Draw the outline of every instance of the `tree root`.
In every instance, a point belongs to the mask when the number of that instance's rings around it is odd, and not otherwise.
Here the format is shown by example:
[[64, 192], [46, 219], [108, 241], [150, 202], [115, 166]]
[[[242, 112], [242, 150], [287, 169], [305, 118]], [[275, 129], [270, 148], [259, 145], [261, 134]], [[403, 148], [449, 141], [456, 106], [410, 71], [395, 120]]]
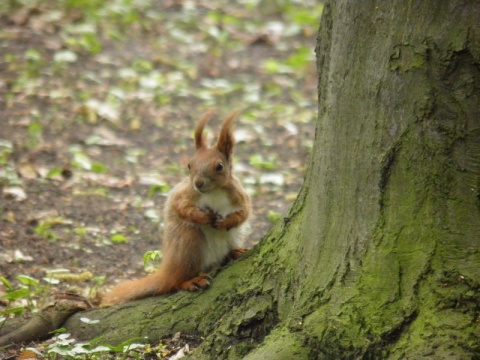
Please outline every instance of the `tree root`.
[[93, 307], [89, 301], [82, 297], [77, 295], [62, 293], [64, 294], [56, 294], [52, 300], [54, 302], [47, 306], [25, 322], [24, 318], [16, 322], [14, 318], [6, 324], [0, 335], [0, 346], [5, 346], [15, 344], [27, 343], [33, 341], [40, 340], [48, 337], [52, 331], [57, 330], [70, 316], [79, 311], [83, 311]]

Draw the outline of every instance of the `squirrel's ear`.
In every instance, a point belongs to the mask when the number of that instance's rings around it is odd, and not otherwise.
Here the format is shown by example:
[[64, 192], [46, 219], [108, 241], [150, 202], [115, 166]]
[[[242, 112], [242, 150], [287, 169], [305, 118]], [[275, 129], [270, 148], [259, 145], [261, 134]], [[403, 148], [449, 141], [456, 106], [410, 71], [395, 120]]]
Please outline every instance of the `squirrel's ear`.
[[206, 124], [209, 120], [211, 117], [213, 113], [213, 111], [209, 111], [203, 115], [202, 116], [199, 120], [195, 129], [194, 137], [195, 141], [195, 146], [197, 150], [201, 148], [207, 147], [207, 144], [206, 139], [203, 135], [203, 130]]
[[219, 151], [225, 155], [228, 160], [231, 158], [233, 152], [234, 142], [232, 123], [239, 113], [239, 111], [235, 111], [228, 116], [223, 123], [220, 132], [216, 146]]

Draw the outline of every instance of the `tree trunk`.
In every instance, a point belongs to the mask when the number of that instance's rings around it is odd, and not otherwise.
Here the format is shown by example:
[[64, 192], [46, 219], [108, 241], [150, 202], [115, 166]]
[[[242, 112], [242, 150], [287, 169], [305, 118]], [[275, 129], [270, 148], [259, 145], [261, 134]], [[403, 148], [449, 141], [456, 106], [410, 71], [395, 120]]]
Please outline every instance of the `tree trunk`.
[[[299, 359], [306, 358], [384, 358], [399, 359], [427, 357], [438, 359], [467, 359], [480, 357], [480, 11], [480, 1], [341, 1], [326, 3], [319, 36], [317, 62], [319, 73], [319, 115], [314, 146], [304, 186], [288, 216], [270, 232], [246, 258], [218, 272], [210, 290], [197, 294], [182, 293], [73, 316], [66, 325], [75, 336], [92, 338], [104, 334], [105, 341], [118, 342], [137, 336], [148, 336], [151, 341], [170, 336], [177, 331], [199, 335], [204, 339], [193, 358]], [[83, 324], [78, 319], [82, 317], [101, 318], [100, 324]]]

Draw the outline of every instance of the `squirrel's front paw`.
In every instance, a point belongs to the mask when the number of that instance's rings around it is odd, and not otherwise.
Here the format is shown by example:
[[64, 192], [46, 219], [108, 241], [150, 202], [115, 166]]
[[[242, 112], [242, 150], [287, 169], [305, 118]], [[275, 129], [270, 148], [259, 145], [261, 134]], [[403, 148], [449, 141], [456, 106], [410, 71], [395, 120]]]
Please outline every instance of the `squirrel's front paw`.
[[209, 225], [214, 226], [211, 224], [213, 224], [217, 221], [218, 217], [218, 215], [212, 211], [213, 210], [207, 208], [207, 209], [198, 208], [198, 211], [195, 217], [195, 221], [193, 221], [199, 225]]
[[228, 216], [225, 218], [220, 218], [215, 224], [214, 228], [218, 230], [227, 230], [227, 231], [234, 227], [235, 227], [235, 225]]
[[193, 222], [199, 225], [206, 225], [211, 224], [212, 220], [212, 216], [211, 216], [210, 212], [206, 211], [202, 209], [197, 209], [199, 210], [195, 212], [195, 216], [193, 218]]

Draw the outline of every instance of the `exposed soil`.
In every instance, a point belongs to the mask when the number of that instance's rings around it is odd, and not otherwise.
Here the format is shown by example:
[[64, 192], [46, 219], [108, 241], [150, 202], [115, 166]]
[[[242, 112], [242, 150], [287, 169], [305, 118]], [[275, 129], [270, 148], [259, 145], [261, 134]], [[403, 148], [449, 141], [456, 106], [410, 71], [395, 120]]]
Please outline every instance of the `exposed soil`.
[[[275, 218], [286, 211], [302, 184], [310, 144], [313, 138], [316, 107], [316, 77], [312, 60], [300, 67], [266, 71], [265, 62], [273, 58], [281, 64], [303, 47], [314, 49], [314, 27], [298, 25], [301, 29], [291, 35], [286, 35], [291, 19], [278, 9], [265, 4], [252, 11], [229, 3], [215, 2], [188, 8], [189, 2], [169, 2], [136, 11], [139, 19], [127, 23], [112, 16], [92, 18], [86, 8], [59, 8], [48, 2], [0, 14], [0, 214], [0, 274], [16, 286], [19, 273], [41, 280], [52, 270], [65, 269], [74, 274], [89, 272], [94, 276], [53, 284], [50, 292], [75, 286], [86, 295], [97, 282], [96, 277], [104, 276], [106, 285], [144, 274], [143, 253], [159, 249], [161, 242], [161, 213], [168, 189], [183, 178], [186, 160], [193, 152], [192, 131], [199, 116], [212, 107], [220, 114], [210, 124], [211, 133], [215, 133], [222, 118], [235, 108], [243, 110], [236, 123], [237, 145], [235, 151], [236, 173], [251, 194], [254, 206], [250, 245], [257, 243], [267, 232]], [[94, 27], [94, 32], [82, 31], [81, 24]], [[240, 20], [229, 24], [227, 15]], [[224, 39], [215, 35], [215, 31], [225, 32]], [[212, 13], [225, 15], [217, 20]], [[275, 31], [275, 22], [284, 25]]]

